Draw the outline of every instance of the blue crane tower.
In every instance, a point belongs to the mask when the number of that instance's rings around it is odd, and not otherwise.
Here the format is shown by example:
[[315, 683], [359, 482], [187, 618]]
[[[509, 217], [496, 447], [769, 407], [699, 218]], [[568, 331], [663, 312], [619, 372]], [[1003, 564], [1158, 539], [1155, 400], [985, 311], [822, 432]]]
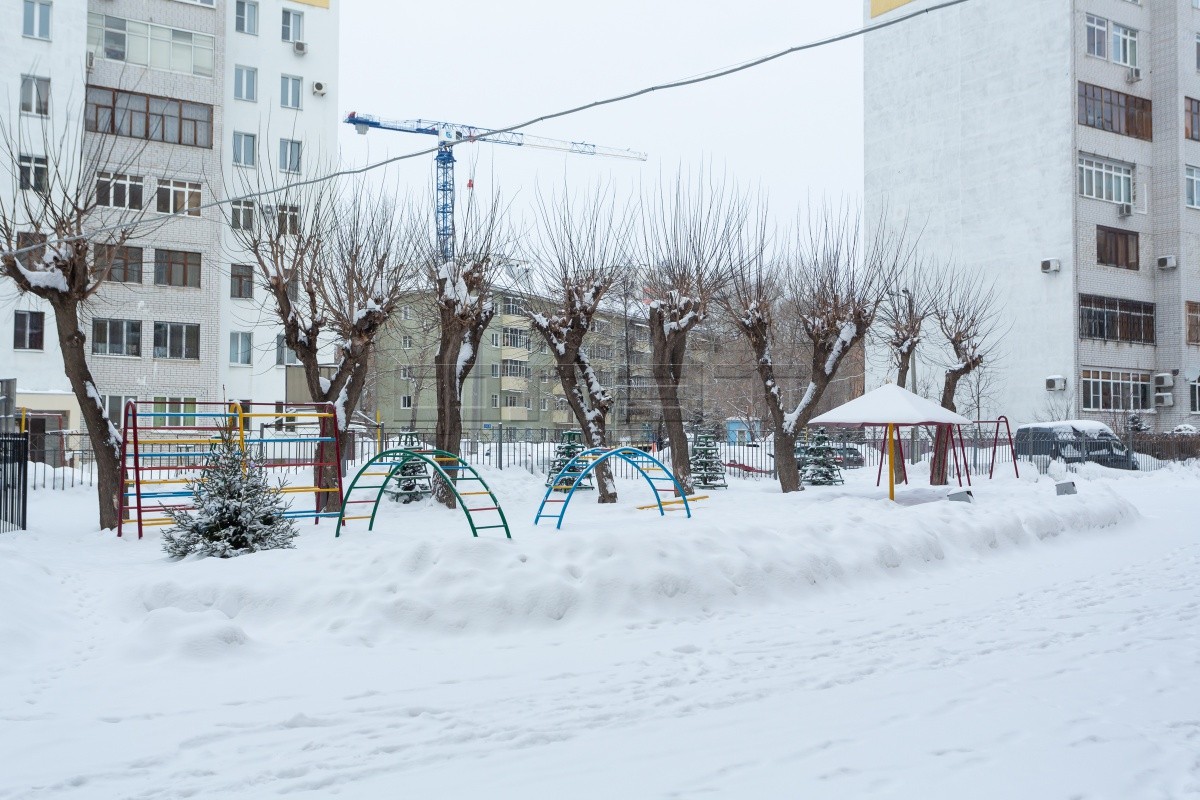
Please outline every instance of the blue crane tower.
[[357, 133], [365, 135], [370, 129], [377, 129], [437, 136], [439, 145], [436, 157], [435, 200], [435, 225], [440, 255], [444, 261], [453, 260], [455, 254], [454, 219], [455, 199], [453, 146], [459, 143], [481, 141], [490, 143], [568, 152], [583, 155], [603, 156], [644, 161], [648, 155], [637, 151], [527, 135], [515, 132], [494, 133], [489, 129], [460, 124], [419, 119], [411, 120], [385, 120], [376, 116], [351, 112], [343, 122], [354, 126]]

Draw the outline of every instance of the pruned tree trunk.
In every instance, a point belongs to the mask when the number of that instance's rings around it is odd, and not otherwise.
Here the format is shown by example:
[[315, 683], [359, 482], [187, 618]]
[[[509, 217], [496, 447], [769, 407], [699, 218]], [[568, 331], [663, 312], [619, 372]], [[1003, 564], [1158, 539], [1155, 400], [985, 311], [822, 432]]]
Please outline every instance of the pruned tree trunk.
[[679, 325], [672, 314], [662, 305], [652, 304], [649, 316], [652, 356], [652, 373], [655, 380], [662, 412], [663, 422], [671, 453], [671, 469], [686, 495], [695, 494], [694, 480], [691, 473], [690, 458], [679, 393], [679, 388], [682, 380], [688, 330]]

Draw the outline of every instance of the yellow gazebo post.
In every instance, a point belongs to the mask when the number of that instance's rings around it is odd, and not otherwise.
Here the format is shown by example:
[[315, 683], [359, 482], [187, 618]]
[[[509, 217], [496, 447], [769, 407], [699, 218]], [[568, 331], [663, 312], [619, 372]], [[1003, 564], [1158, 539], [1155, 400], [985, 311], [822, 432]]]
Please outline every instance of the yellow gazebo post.
[[895, 501], [895, 481], [894, 462], [895, 452], [894, 429], [892, 424], [887, 424], [888, 452], [889, 495], [890, 500]]

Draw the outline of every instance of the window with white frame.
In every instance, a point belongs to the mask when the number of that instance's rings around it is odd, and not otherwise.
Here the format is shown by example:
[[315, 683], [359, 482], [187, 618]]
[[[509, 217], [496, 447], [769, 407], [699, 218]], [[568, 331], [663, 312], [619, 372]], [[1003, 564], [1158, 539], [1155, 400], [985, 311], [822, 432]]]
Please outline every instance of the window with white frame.
[[1082, 196], [1117, 203], [1132, 203], [1134, 198], [1133, 191], [1133, 165], [1108, 160], [1094, 156], [1080, 154], [1078, 158], [1078, 193]]
[[1190, 383], [1190, 410], [1194, 413], [1200, 413], [1200, 380]]
[[234, 76], [234, 98], [250, 102], [257, 102], [257, 68], [235, 65]]
[[48, 158], [26, 155], [20, 155], [18, 159], [19, 175], [19, 187], [23, 190], [31, 190], [43, 193], [48, 190]]
[[92, 324], [92, 353], [98, 355], [141, 357], [141, 322], [137, 320], [111, 319], [93, 319]]
[[528, 362], [511, 359], [503, 359], [501, 367], [501, 376], [508, 377], [529, 378], [530, 374], [530, 368]]
[[284, 335], [281, 334], [276, 336], [276, 364], [281, 366], [298, 364], [299, 360], [292, 348], [288, 346]]
[[1113, 22], [1111, 40], [1111, 60], [1115, 63], [1130, 67], [1138, 67], [1138, 31], [1134, 29]]
[[407, 350], [412, 349], [413, 345], [413, 339], [411, 335], [403, 335], [401, 341], [401, 345], [402, 349]]
[[526, 403], [523, 395], [515, 393], [509, 393], [504, 395], [504, 408], [516, 408], [525, 407]]
[[230, 365], [252, 365], [252, 332], [230, 331], [229, 360]]
[[1108, 59], [1108, 20], [1092, 14], [1086, 14], [1087, 55]]
[[235, 7], [235, 28], [237, 32], [253, 35], [258, 35], [258, 3], [253, 0], [236, 0]]
[[47, 0], [23, 0], [23, 35], [27, 37], [50, 40], [50, 19], [52, 3]]
[[20, 109], [21, 113], [45, 117], [49, 115], [50, 78], [27, 75], [22, 75], [21, 80]]
[[544, 396], [540, 399], [540, 411], [545, 412], [549, 410], [549, 398]]
[[499, 394], [492, 394], [490, 397], [490, 404], [491, 408], [500, 408]]
[[301, 169], [302, 144], [299, 140], [286, 139], [280, 139], [279, 162], [279, 169], [284, 172], [300, 173]]
[[124, 419], [123, 419], [125, 403], [129, 401], [137, 401], [137, 396], [109, 395], [103, 395], [101, 398], [106, 415], [113, 424], [119, 428], [123, 425]]
[[303, 41], [303, 14], [300, 12], [284, 9], [282, 13], [282, 40], [289, 42]]
[[1081, 373], [1082, 405], [1084, 410], [1092, 411], [1113, 410], [1144, 410], [1152, 408], [1152, 390], [1150, 374], [1145, 372], [1099, 369], [1083, 369]]
[[282, 108], [301, 109], [301, 98], [302, 78], [296, 76], [282, 75], [280, 87], [280, 104]]
[[413, 406], [413, 399], [411, 395], [404, 395], [400, 397], [401, 401], [400, 406], [403, 409], [411, 409]]
[[14, 328], [13, 349], [18, 350], [44, 350], [44, 312], [38, 311], [23, 311], [19, 310], [14, 312]]
[[493, 332], [490, 336], [491, 347], [500, 347], [500, 334]]
[[412, 368], [411, 365], [403, 365], [398, 368], [397, 373], [397, 377], [402, 380], [411, 380], [413, 376]]
[[143, 209], [143, 177], [107, 172], [98, 172], [96, 180], [96, 202], [98, 206], [105, 207], [132, 209]]
[[256, 166], [257, 139], [256, 134], [233, 132], [233, 165], [248, 167]]
[[153, 398], [153, 410], [158, 416], [153, 417], [155, 427], [195, 427], [196, 398], [190, 397], [174, 397], [158, 396]]
[[255, 202], [248, 200], [231, 202], [230, 213], [231, 227], [235, 230], [250, 230], [254, 228], [254, 224]]
[[411, 306], [405, 305], [401, 307], [401, 320], [410, 320], [412, 312]]
[[1200, 168], [1190, 166], [1186, 166], [1185, 173], [1185, 197], [1186, 205], [1191, 208], [1200, 208]]
[[1196, 67], [1199, 72], [1200, 70], [1200, 34], [1197, 34], [1196, 37], [1195, 47], [1196, 57]]
[[160, 180], [157, 185], [156, 208], [159, 213], [174, 214], [185, 214], [189, 216], [200, 216], [201, 196], [201, 183], [175, 180]]
[[88, 13], [88, 50], [106, 59], [167, 71], [178, 72], [212, 78], [215, 64], [215, 36], [97, 13]]
[[198, 324], [163, 322], [156, 322], [154, 324], [154, 358], [196, 360], [200, 358], [199, 348], [200, 334], [200, 328]]
[[500, 365], [497, 363], [491, 363], [491, 377], [496, 378], [500, 377]]

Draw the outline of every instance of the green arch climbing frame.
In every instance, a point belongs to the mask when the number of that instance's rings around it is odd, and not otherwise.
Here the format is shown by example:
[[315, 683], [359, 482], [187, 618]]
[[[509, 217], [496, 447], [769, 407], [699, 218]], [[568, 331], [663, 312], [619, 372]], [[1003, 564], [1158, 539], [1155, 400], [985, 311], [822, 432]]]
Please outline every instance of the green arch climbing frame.
[[[347, 520], [370, 519], [368, 530], [372, 530], [384, 489], [405, 464], [417, 459], [432, 468], [435, 474], [443, 479], [455, 496], [467, 519], [474, 537], [478, 537], [480, 530], [502, 528], [507, 538], [512, 539], [504, 513], [494, 493], [475, 469], [459, 456], [445, 451], [429, 449], [405, 449], [388, 449], [376, 455], [361, 468], [347, 489], [339, 518], [336, 536], [340, 537], [342, 528]], [[371, 514], [347, 515], [347, 509], [354, 505], [359, 505], [371, 503]], [[500, 522], [480, 525], [475, 518], [475, 514], [495, 514]], [[351, 499], [355, 490], [375, 490], [373, 499]], [[486, 496], [491, 505], [471, 507], [469, 503]], [[379, 484], [359, 485], [362, 478], [381, 478]], [[474, 484], [480, 488], [461, 492], [460, 483]]]
[[[678, 499], [667, 500], [667, 503], [682, 503], [687, 517], [691, 517], [690, 505], [682, 486], [671, 471], [661, 462], [641, 449], [625, 446], [614, 448], [594, 448], [583, 451], [565, 464], [551, 483], [535, 516], [534, 525], [544, 518], [557, 520], [556, 529], [560, 529], [568, 504], [582, 481], [601, 463], [611, 458], [618, 458], [632, 465], [647, 482], [654, 493], [660, 516], [666, 516], [660, 489], [671, 488]], [[561, 503], [558, 514], [544, 512], [547, 503], [554, 504]], [[576, 478], [570, 485], [560, 484], [559, 479], [569, 474]], [[566, 490], [566, 496], [560, 499], [551, 497], [556, 492]], [[578, 464], [586, 465], [582, 471], [575, 472], [571, 469]]]

